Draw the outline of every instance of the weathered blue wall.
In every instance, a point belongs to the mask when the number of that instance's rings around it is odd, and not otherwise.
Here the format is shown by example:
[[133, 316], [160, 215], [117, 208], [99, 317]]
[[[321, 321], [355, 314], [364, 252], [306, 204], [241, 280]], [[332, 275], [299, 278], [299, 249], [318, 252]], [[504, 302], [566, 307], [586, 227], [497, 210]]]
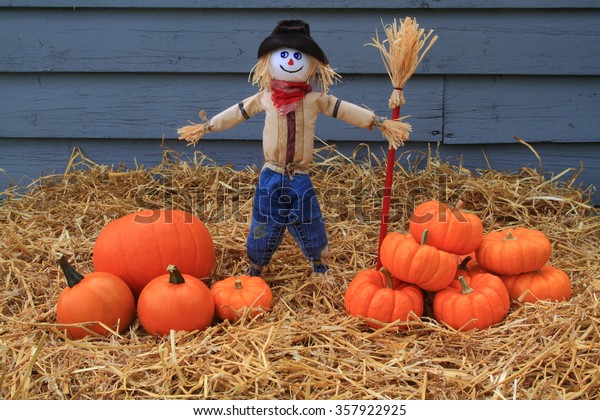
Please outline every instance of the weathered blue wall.
[[[176, 130], [204, 108], [210, 116], [256, 91], [246, 78], [256, 60], [257, 46], [280, 18], [303, 18], [310, 23], [312, 33], [344, 80], [332, 88], [332, 94], [386, 115], [390, 84], [377, 50], [364, 45], [393, 18], [415, 17], [423, 28], [434, 29], [439, 39], [405, 89], [408, 102], [401, 112], [409, 116], [415, 130], [405, 150], [423, 151], [434, 141], [445, 159], [461, 161], [467, 168], [491, 167], [506, 170], [539, 165], [532, 151], [514, 142], [515, 135], [534, 145], [548, 172], [584, 166], [580, 181], [587, 185], [600, 181], [600, 2], [596, 0], [500, 1], [439, 0], [435, 1], [280, 1], [274, 9], [270, 1], [119, 0], [107, 1], [13, 0], [0, 3], [0, 188], [44, 174], [64, 171], [72, 146], [79, 146], [90, 159], [103, 164], [151, 165], [160, 161], [162, 137], [166, 145], [189, 155], [194, 150], [176, 141]], [[260, 164], [261, 121], [258, 117], [226, 133], [213, 133], [197, 147], [219, 163]], [[361, 130], [325, 117], [319, 120], [317, 135], [349, 152], [361, 141], [384, 149], [380, 133]]]

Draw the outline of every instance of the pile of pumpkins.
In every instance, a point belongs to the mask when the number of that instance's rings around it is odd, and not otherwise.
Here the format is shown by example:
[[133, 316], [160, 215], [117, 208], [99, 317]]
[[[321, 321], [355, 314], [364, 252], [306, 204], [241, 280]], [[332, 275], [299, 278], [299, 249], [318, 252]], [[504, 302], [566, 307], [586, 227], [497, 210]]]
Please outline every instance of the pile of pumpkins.
[[480, 218], [475, 214], [436, 200], [429, 200], [416, 207], [409, 221], [409, 233], [394, 232], [387, 235], [380, 246], [379, 255], [382, 268], [360, 271], [349, 284], [344, 297], [345, 309], [349, 315], [362, 317], [371, 328], [378, 328], [388, 323], [397, 322], [399, 328], [406, 327], [406, 321], [424, 316], [424, 294], [433, 295], [433, 316], [440, 322], [458, 330], [483, 329], [499, 322], [508, 314], [512, 299], [532, 303], [540, 300], [561, 301], [570, 299], [571, 287], [569, 278], [565, 272], [548, 264], [552, 249], [550, 241], [542, 231], [523, 227], [511, 228], [485, 233]]
[[93, 255], [94, 271], [84, 276], [78, 273], [61, 254], [57, 257], [68, 286], [61, 291], [57, 304], [57, 321], [71, 339], [78, 339], [94, 334], [105, 335], [111, 331], [123, 332], [133, 321], [136, 315], [145, 331], [153, 335], [167, 335], [172, 330], [194, 331], [206, 329], [216, 316], [223, 320], [235, 320], [245, 315], [252, 317], [271, 308], [272, 291], [260, 277], [236, 276], [217, 281], [209, 288], [207, 282], [215, 264], [215, 252], [212, 237], [203, 222], [192, 214], [179, 210], [160, 209], [135, 212], [111, 221], [100, 232], [94, 246]]
[[[524, 227], [509, 228], [484, 234], [482, 223], [477, 215], [435, 200], [430, 200], [418, 206], [410, 218], [408, 233], [392, 232], [384, 238], [379, 251], [382, 268], [361, 271], [349, 284], [344, 296], [344, 305], [348, 315], [361, 317], [374, 329], [395, 321], [402, 329], [410, 319], [423, 317], [425, 294], [433, 294], [433, 315], [438, 321], [458, 330], [482, 329], [500, 322], [508, 313], [513, 299], [525, 302], [544, 300], [560, 301], [570, 299], [571, 285], [565, 272], [548, 264], [552, 244], [542, 232]], [[69, 286], [62, 290], [57, 303], [57, 321], [71, 338], [78, 339], [94, 334], [104, 335], [112, 331], [121, 333], [132, 323], [136, 315], [145, 331], [153, 335], [167, 335], [172, 330], [205, 330], [216, 318], [235, 321], [245, 314], [252, 317], [271, 308], [272, 290], [261, 277], [235, 276], [214, 282], [210, 288], [207, 283], [215, 265], [215, 252], [212, 237], [203, 222], [186, 211], [161, 209], [138, 211], [111, 221], [100, 232], [94, 246], [93, 257], [94, 271], [84, 276], [75, 271], [63, 255], [57, 259]]]

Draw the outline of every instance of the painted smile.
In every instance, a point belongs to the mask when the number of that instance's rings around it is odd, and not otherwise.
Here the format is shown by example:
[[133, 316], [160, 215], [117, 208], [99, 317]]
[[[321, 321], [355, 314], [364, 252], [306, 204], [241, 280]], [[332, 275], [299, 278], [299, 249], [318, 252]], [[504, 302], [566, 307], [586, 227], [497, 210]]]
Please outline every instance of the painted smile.
[[303, 68], [303, 66], [296, 70], [287, 70], [281, 65], [280, 64], [280, 68], [284, 71], [288, 73], [296, 73], [302, 70]]

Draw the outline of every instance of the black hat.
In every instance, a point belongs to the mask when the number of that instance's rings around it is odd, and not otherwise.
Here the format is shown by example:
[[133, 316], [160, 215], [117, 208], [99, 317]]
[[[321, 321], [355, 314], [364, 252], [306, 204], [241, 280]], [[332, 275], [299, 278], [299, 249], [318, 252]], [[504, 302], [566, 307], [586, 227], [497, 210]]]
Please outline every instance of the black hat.
[[259, 58], [268, 53], [281, 47], [289, 47], [310, 55], [325, 64], [329, 63], [323, 51], [310, 35], [309, 24], [302, 20], [283, 20], [278, 22], [271, 35], [264, 39], [259, 48], [257, 54]]

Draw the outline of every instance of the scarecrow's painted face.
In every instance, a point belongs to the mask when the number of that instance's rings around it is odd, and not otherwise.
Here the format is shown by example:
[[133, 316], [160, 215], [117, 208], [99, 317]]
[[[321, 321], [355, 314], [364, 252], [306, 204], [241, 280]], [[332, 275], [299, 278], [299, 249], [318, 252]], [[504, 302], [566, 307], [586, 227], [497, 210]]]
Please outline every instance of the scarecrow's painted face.
[[306, 82], [310, 76], [313, 66], [313, 58], [309, 55], [293, 49], [284, 47], [273, 51], [270, 56], [269, 73], [273, 79], [294, 82]]

